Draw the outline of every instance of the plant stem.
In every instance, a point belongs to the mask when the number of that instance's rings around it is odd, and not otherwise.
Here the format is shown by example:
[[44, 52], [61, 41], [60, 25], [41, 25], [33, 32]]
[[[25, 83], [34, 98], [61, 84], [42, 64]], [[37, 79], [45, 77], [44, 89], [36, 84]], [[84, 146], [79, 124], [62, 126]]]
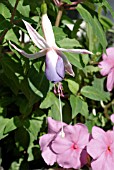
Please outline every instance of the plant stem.
[[[16, 2], [11, 16], [10, 23], [13, 24], [13, 20], [15, 15], [17, 6], [18, 6], [19, 0], [16, 0]], [[8, 31], [9, 29], [8, 28], [4, 30], [0, 38], [0, 43], [2, 43], [4, 37]]]

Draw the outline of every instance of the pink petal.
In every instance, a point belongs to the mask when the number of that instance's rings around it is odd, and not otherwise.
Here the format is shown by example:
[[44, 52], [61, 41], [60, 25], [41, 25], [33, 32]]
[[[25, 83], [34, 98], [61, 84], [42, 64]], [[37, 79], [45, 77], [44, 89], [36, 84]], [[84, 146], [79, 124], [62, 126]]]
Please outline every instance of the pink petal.
[[94, 139], [98, 139], [103, 138], [106, 134], [106, 132], [102, 129], [96, 126], [93, 126], [92, 131], [92, 135]]
[[56, 46], [55, 41], [55, 39], [52, 27], [51, 23], [47, 15], [48, 14], [43, 14], [42, 17], [42, 28], [44, 33], [44, 37], [45, 37], [47, 43], [50, 47], [55, 46]]
[[41, 136], [39, 140], [39, 143], [41, 150], [45, 150], [49, 144], [53, 139], [55, 135], [53, 134], [46, 134], [42, 136]]
[[49, 47], [45, 40], [41, 35], [37, 33], [35, 29], [26, 21], [23, 20], [24, 23], [29, 34], [29, 35], [36, 46], [40, 49], [44, 49]]
[[[62, 59], [58, 61], [59, 56], [57, 54], [55, 50], [51, 49], [52, 50], [47, 51], [46, 56], [46, 69], [45, 71], [47, 79], [53, 82], [59, 82], [63, 80], [65, 74], [64, 69], [64, 64], [62, 60]], [[61, 66], [60, 71], [60, 73], [59, 70], [57, 68], [57, 62], [59, 62], [60, 66]], [[59, 72], [59, 74], [57, 73]]]
[[87, 144], [89, 141], [89, 135], [87, 127], [83, 124], [79, 123], [81, 124], [77, 124], [74, 126], [76, 130], [77, 129], [78, 129], [78, 133], [76, 133], [78, 137], [78, 141], [77, 144], [80, 148], [84, 148]]
[[113, 68], [108, 75], [107, 80], [107, 90], [110, 91], [113, 89], [114, 85], [114, 68]]
[[108, 74], [110, 71], [112, 67], [112, 64], [109, 63], [108, 59], [106, 60], [104, 60], [100, 62], [99, 63], [98, 67], [102, 69], [100, 71], [101, 75], [103, 75], [104, 76]]
[[107, 58], [105, 57], [107, 56], [109, 60], [110, 58], [113, 62], [114, 64], [114, 47], [110, 47], [106, 49], [106, 56], [104, 54], [103, 59]]
[[107, 146], [103, 144], [99, 141], [97, 139], [93, 139], [88, 143], [87, 147], [87, 151], [90, 156], [94, 159], [98, 158], [106, 149]]
[[48, 133], [52, 133], [53, 134], [54, 133], [55, 134], [59, 132], [63, 124], [63, 126], [64, 126], [68, 125], [66, 123], [62, 122], [62, 123], [59, 121], [57, 121], [53, 119], [50, 117], [47, 118], [48, 124]]
[[40, 58], [41, 57], [45, 55], [46, 53], [46, 49], [40, 51], [34, 54], [28, 54], [24, 51], [18, 48], [13, 44], [10, 42], [9, 42], [11, 46], [21, 54], [27, 58], [34, 59]]
[[111, 154], [108, 154], [102, 153], [102, 155], [96, 160], [91, 163], [92, 169], [93, 170], [98, 170], [96, 169], [101, 170], [113, 170], [114, 168], [114, 158], [113, 160]]
[[93, 53], [85, 49], [66, 49], [57, 47], [57, 50], [65, 52], [77, 53], [76, 54], [78, 53], [79, 54], [93, 54]]
[[56, 154], [51, 151], [49, 147], [48, 147], [42, 152], [42, 156], [45, 162], [49, 165], [53, 165], [56, 161], [56, 156], [57, 158]]
[[61, 154], [57, 156], [57, 162], [61, 167], [66, 168], [70, 168], [79, 169], [81, 166], [80, 158], [81, 150], [78, 150], [77, 152], [74, 150], [69, 149], [67, 150]]
[[73, 143], [70, 141], [65, 137], [64, 138], [59, 135], [58, 135], [52, 143], [52, 148], [55, 153], [59, 154], [63, 153], [67, 150], [71, 149], [72, 151], [71, 147], [72, 148]]
[[113, 113], [110, 117], [111, 120], [114, 124], [114, 115]]

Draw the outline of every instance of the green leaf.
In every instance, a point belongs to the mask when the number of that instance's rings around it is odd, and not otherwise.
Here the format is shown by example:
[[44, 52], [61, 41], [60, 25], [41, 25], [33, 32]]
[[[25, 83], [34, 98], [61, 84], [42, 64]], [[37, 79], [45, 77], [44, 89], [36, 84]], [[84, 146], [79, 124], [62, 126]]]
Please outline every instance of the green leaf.
[[30, 139], [30, 137], [28, 131], [23, 127], [18, 128], [15, 132], [15, 141], [17, 146], [20, 150], [21, 151], [27, 149], [29, 145]]
[[103, 0], [103, 2], [102, 2], [105, 7], [111, 12], [111, 14], [113, 17], [114, 19], [114, 10], [113, 9], [107, 0]]
[[77, 47], [81, 47], [83, 46], [79, 43], [80, 42], [75, 39], [63, 38], [65, 39], [63, 39], [59, 41], [57, 41], [57, 43], [60, 47], [65, 48], [70, 48]]
[[13, 30], [14, 29], [10, 29], [7, 33], [6, 32], [5, 39], [9, 41], [10, 40], [16, 43], [17, 41], [18, 43], [18, 39], [16, 35]]
[[81, 90], [81, 94], [86, 97], [93, 100], [100, 101], [102, 100], [105, 101], [109, 100], [109, 96], [110, 97], [108, 92], [104, 92], [102, 91], [98, 88], [91, 86], [84, 86]]
[[44, 109], [51, 107], [54, 103], [56, 99], [55, 95], [51, 92], [49, 92], [43, 102], [41, 103], [40, 108], [42, 109], [46, 108]]
[[82, 100], [79, 96], [75, 96], [71, 95], [70, 98], [70, 102], [72, 109], [72, 119], [74, 119], [77, 115], [79, 113], [85, 117], [87, 118], [88, 116], [89, 110], [88, 112], [88, 107], [87, 103]]
[[65, 80], [68, 82], [68, 86], [71, 92], [72, 92], [75, 96], [78, 91], [79, 89], [79, 84], [72, 80], [68, 79]]
[[33, 92], [37, 95], [41, 97], [43, 97], [43, 95], [33, 84], [30, 80], [31, 79], [28, 79], [29, 85]]
[[107, 45], [107, 41], [105, 35], [105, 34], [101, 26], [99, 21], [98, 20], [95, 15], [91, 15], [91, 13], [87, 10], [80, 4], [79, 4], [77, 8], [76, 8], [84, 20], [91, 25], [92, 28], [100, 43], [104, 49], [105, 49]]
[[0, 14], [5, 18], [10, 18], [11, 16], [10, 10], [2, 3], [0, 3]]
[[[15, 121], [15, 117], [14, 117], [10, 119], [9, 119], [4, 129], [4, 134], [6, 134], [12, 131], [13, 129], [14, 131], [17, 127], [15, 124], [14, 119]], [[18, 119], [18, 118], [17, 117], [17, 119]]]
[[62, 28], [56, 27], [54, 25], [53, 29], [55, 37], [55, 40], [58, 41], [64, 39], [67, 35], [64, 33]]
[[62, 0], [62, 2], [64, 2], [68, 4], [72, 4], [70, 0]]
[[84, 69], [83, 68], [81, 61], [81, 56], [78, 54], [69, 53], [65, 53], [67, 57], [71, 64], [75, 66], [80, 69]]
[[9, 120], [10, 119], [5, 118], [1, 116], [0, 117], [0, 140], [7, 136], [7, 133], [5, 136], [4, 131], [5, 127]]

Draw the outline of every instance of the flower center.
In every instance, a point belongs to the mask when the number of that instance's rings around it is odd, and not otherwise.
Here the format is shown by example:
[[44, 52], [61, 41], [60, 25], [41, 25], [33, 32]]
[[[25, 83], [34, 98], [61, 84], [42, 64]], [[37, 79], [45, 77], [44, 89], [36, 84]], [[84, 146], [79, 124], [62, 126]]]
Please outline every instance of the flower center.
[[107, 149], [108, 152], [111, 152], [110, 146], [108, 146]]
[[76, 149], [74, 150], [78, 149], [78, 145], [77, 144], [73, 144], [72, 147], [72, 149]]

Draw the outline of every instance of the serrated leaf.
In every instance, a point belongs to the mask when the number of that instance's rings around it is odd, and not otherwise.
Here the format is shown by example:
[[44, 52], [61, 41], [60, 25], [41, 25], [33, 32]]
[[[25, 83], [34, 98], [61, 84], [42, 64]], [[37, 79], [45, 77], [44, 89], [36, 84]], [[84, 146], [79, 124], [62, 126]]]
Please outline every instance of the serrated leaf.
[[72, 119], [75, 118], [78, 113], [82, 114], [84, 117], [88, 117], [88, 112], [89, 114], [88, 107], [87, 103], [82, 100], [79, 96], [75, 96], [71, 95], [70, 98], [70, 102], [72, 109]]

